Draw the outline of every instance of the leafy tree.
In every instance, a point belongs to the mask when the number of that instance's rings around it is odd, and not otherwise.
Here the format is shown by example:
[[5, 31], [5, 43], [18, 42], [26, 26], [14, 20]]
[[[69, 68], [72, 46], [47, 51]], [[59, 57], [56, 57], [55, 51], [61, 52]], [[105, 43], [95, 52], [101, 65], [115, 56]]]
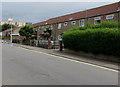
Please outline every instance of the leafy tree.
[[50, 38], [51, 34], [52, 34], [52, 30], [49, 26], [45, 26], [44, 29], [44, 38], [48, 38], [46, 39]]
[[29, 25], [26, 25], [22, 27], [21, 28], [19, 32], [19, 33], [21, 36], [25, 36], [27, 38], [31, 37], [34, 31], [33, 32], [34, 28], [33, 27]]
[[[11, 28], [11, 25], [10, 24], [6, 24], [6, 23], [2, 25], [2, 31], [3, 31], [7, 29]], [[16, 28], [14, 27], [16, 26], [12, 25], [12, 28]]]

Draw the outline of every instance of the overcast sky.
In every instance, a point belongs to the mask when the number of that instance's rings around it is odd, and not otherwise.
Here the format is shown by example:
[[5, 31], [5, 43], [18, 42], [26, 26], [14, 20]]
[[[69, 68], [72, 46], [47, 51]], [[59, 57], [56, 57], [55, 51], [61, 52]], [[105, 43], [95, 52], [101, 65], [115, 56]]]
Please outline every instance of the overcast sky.
[[35, 23], [43, 21], [48, 19], [51, 18], [60, 16], [72, 13], [85, 10], [86, 9], [94, 8], [100, 6], [112, 3], [115, 3], [113, 2], [2, 2], [2, 20], [5, 21], [9, 18], [13, 18], [14, 21], [18, 21], [29, 22]]

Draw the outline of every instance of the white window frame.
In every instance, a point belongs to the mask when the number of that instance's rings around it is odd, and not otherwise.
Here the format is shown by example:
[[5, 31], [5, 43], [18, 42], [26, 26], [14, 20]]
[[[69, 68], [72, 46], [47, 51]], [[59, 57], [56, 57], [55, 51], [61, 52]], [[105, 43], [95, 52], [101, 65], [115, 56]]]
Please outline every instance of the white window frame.
[[74, 25], [76, 24], [76, 21], [71, 21], [71, 24]]
[[50, 28], [53, 29], [53, 25], [51, 23]]
[[94, 17], [94, 24], [97, 24], [97, 21], [100, 20], [101, 22], [101, 16], [97, 17]]
[[114, 14], [108, 14], [110, 15], [106, 15], [106, 20], [110, 20], [114, 18]]
[[40, 26], [37, 28], [41, 30], [42, 26]]
[[80, 19], [79, 24], [79, 26], [85, 26], [85, 19]]
[[60, 22], [58, 25], [58, 29], [61, 29], [62, 28], [62, 24]]
[[64, 26], [67, 26], [68, 24], [68, 22], [64, 22]]
[[62, 35], [58, 35], [58, 40], [62, 40]]

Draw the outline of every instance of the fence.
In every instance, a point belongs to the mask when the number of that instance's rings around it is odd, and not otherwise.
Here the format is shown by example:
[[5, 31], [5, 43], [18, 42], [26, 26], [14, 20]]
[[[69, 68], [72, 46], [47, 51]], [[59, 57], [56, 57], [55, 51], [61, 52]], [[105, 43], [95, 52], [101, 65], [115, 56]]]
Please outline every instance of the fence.
[[31, 46], [42, 47], [42, 48], [51, 49], [58, 49], [59, 47], [59, 41], [54, 41], [42, 40], [37, 41], [39, 40], [31, 40], [30, 42]]

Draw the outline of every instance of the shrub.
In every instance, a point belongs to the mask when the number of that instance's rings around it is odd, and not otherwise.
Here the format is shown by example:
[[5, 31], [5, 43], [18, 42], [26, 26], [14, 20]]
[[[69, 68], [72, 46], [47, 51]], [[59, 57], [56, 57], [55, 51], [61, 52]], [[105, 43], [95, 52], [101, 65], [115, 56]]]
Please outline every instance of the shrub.
[[20, 40], [16, 39], [13, 39], [12, 42], [15, 43], [20, 43]]
[[22, 27], [21, 28], [19, 32], [19, 33], [21, 36], [25, 36], [27, 38], [31, 37], [34, 32], [34, 28], [33, 27], [29, 25], [26, 25]]
[[104, 21], [106, 22], [102, 22], [98, 24], [87, 24], [87, 28], [93, 29], [102, 28], [118, 28], [118, 22], [112, 22]]
[[[115, 29], [106, 28], [108, 29], [104, 28], [103, 29], [97, 28], [99, 29], [91, 29], [81, 30], [77, 29], [79, 30], [68, 31], [63, 34], [62, 39], [63, 37], [64, 47], [72, 50], [81, 51], [88, 52], [96, 54], [100, 54], [111, 55], [120, 56], [120, 31], [116, 28], [117, 29], [113, 28]], [[109, 27], [113, 27], [115, 26], [111, 26]], [[104, 26], [105, 28], [105, 25]]]
[[90, 29], [109, 29], [113, 28], [111, 29], [116, 28], [117, 30], [120, 26], [120, 24], [117, 23], [119, 22], [112, 22], [104, 21], [106, 22], [102, 22], [98, 24], [92, 24], [88, 23], [86, 26], [82, 27], [75, 27], [67, 30], [67, 32], [71, 31], [69, 32], [73, 31], [76, 31]]
[[88, 28], [85, 26], [83, 27], [76, 27], [66, 30], [67, 32], [72, 31], [77, 31], [82, 30], [86, 30]]

